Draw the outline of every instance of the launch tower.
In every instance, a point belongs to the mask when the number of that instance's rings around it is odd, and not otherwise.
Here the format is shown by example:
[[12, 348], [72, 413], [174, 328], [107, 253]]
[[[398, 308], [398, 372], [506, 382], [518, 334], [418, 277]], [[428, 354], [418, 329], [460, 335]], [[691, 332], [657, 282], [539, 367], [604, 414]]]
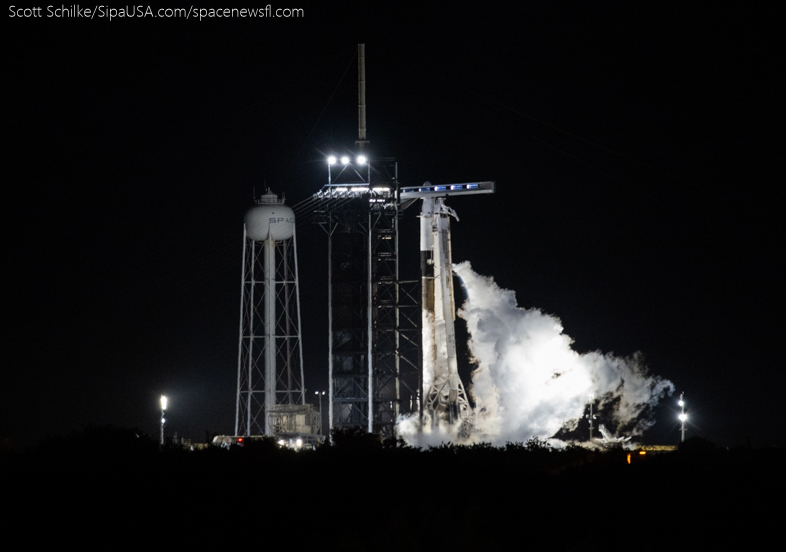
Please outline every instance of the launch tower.
[[354, 151], [328, 156], [327, 161], [327, 183], [312, 197], [314, 221], [326, 232], [328, 243], [329, 369], [329, 428], [358, 427], [370, 432], [392, 437], [398, 414], [416, 411], [418, 407], [419, 345], [417, 280], [401, 281], [399, 277], [399, 225], [400, 221], [398, 167], [394, 159], [374, 157], [367, 152], [365, 88], [365, 49], [362, 43], [358, 48], [358, 138]]
[[315, 220], [327, 234], [328, 243], [329, 360], [329, 422], [331, 428], [360, 427], [367, 431], [392, 436], [399, 413], [416, 411], [418, 398], [418, 314], [417, 280], [400, 281], [398, 247], [400, 214], [398, 200], [398, 184], [395, 161], [390, 159], [370, 159], [361, 154], [328, 165], [329, 181], [314, 197]]

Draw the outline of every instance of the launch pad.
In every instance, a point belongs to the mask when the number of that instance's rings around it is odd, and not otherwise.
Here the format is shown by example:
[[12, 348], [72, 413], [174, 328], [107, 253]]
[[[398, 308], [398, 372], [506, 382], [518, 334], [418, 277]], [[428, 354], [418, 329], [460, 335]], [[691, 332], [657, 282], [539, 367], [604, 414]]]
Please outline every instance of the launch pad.
[[[273, 193], [263, 195], [245, 217], [235, 438], [263, 435], [301, 439], [308, 435], [318, 439], [322, 422], [305, 402], [295, 228], [295, 211], [305, 215], [325, 232], [328, 250], [329, 390], [329, 430], [357, 427], [387, 437], [395, 437], [395, 427], [401, 415], [418, 416], [421, 423], [460, 425], [458, 435], [469, 436], [474, 418], [468, 396], [458, 374], [454, 325], [455, 315], [449, 217], [459, 217], [444, 201], [449, 196], [494, 193], [496, 184], [490, 181], [440, 185], [400, 186], [397, 163], [394, 158], [372, 157], [367, 151], [365, 100], [365, 47], [358, 45], [358, 138], [354, 150], [327, 156], [327, 182], [312, 197], [291, 209]], [[420, 219], [421, 278], [401, 279], [399, 262], [399, 231], [403, 210], [422, 199]]]

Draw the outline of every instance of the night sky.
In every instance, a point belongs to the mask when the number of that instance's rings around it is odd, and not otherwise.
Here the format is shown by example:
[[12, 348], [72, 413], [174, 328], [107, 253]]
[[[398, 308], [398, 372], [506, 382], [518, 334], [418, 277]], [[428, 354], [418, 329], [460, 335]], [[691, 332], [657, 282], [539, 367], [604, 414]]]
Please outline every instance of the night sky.
[[[535, 307], [559, 317], [579, 352], [598, 350], [626, 357], [641, 350], [652, 372], [672, 381], [689, 402], [689, 435], [700, 435], [722, 445], [784, 446], [782, 207], [784, 129], [782, 49], [775, 14], [749, 5], [706, 3], [691, 9], [659, 3], [644, 7], [624, 2], [526, 2], [515, 10], [478, 4], [470, 10], [297, 2], [272, 6], [304, 8], [305, 19], [26, 19], [5, 17], [5, 230], [6, 351], [0, 382], [0, 436], [21, 447], [95, 423], [137, 427], [156, 435], [158, 395], [170, 397], [168, 433], [203, 441], [207, 432], [230, 434], [234, 427], [243, 212], [267, 185], [293, 205], [319, 190], [326, 180], [325, 154], [353, 147], [357, 134], [357, 43], [366, 42], [369, 154], [397, 158], [402, 185], [496, 180], [496, 195], [449, 199], [461, 220], [453, 225], [453, 257], [515, 292], [520, 306]], [[298, 226], [307, 394], [327, 388], [327, 324], [326, 239], [318, 226]], [[645, 443], [677, 444], [676, 396], [663, 401]], [[402, 276], [419, 277], [416, 208], [406, 212], [402, 234]], [[459, 350], [464, 373], [469, 369], [465, 344]]]

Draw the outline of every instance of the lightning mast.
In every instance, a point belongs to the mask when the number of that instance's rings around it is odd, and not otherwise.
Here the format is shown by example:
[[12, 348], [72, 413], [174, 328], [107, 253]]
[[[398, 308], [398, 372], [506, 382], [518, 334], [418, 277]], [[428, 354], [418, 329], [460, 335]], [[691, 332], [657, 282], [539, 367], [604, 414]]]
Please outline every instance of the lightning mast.
[[365, 60], [365, 44], [358, 44], [358, 138], [356, 145], [358, 151], [362, 153], [368, 143], [366, 132], [366, 97]]

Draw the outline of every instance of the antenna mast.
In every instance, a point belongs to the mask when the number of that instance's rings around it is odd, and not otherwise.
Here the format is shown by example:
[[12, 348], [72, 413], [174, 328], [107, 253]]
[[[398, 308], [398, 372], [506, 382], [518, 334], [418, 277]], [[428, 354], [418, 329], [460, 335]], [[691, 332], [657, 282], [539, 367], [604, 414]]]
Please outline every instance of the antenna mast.
[[366, 131], [366, 123], [365, 78], [365, 44], [358, 44], [358, 134], [358, 139], [355, 144], [360, 152], [364, 151], [364, 147], [368, 143]]

